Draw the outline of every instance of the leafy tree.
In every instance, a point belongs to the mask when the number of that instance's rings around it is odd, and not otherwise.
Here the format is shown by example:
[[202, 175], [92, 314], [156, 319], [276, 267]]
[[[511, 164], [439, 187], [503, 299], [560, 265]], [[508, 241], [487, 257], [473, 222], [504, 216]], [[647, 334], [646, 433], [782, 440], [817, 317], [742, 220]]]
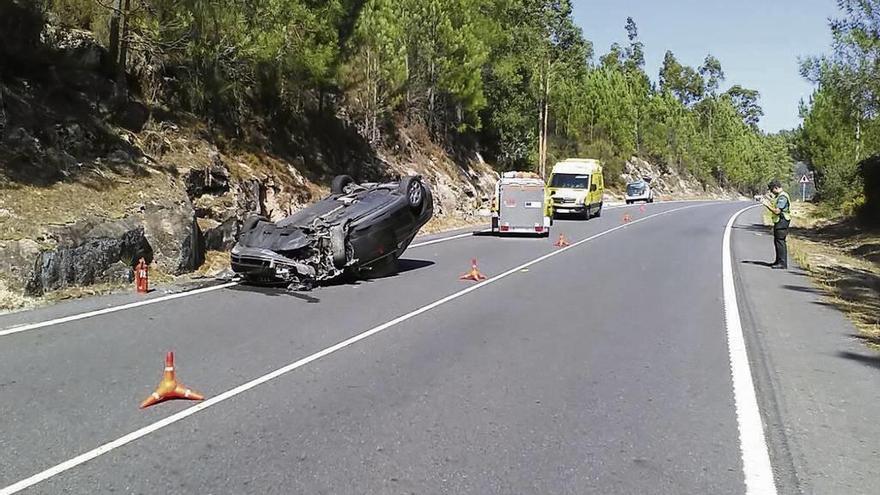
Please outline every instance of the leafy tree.
[[803, 125], [798, 139], [799, 151], [818, 174], [817, 190], [823, 198], [834, 203], [846, 201], [856, 195], [859, 188], [859, 177], [857, 173], [857, 163], [880, 152], [878, 141], [878, 113], [880, 107], [880, 44], [880, 0], [837, 0], [843, 15], [830, 21], [832, 37], [832, 49], [830, 54], [804, 59], [801, 64], [802, 75], [818, 86], [810, 102], [802, 106]]
[[704, 81], [698, 72], [691, 67], [681, 65], [671, 51], [667, 51], [665, 55], [663, 63], [660, 70], [660, 86], [662, 90], [667, 90], [674, 94], [681, 102], [687, 106], [691, 105], [700, 99], [704, 93]]
[[375, 144], [380, 138], [380, 119], [387, 118], [402, 100], [407, 76], [407, 59], [406, 48], [402, 41], [404, 27], [400, 21], [401, 13], [397, 7], [398, 3], [391, 0], [368, 0], [360, 11], [355, 24], [354, 31], [348, 42], [350, 52], [343, 70], [343, 77], [347, 85], [348, 105], [362, 120], [360, 127], [362, 134]]
[[741, 117], [744, 123], [757, 130], [760, 119], [764, 114], [762, 109], [758, 102], [761, 94], [756, 90], [748, 89], [738, 85], [734, 85], [729, 90], [724, 93], [725, 97], [730, 99], [730, 101]]
[[720, 61], [710, 54], [705, 59], [703, 64], [699, 69], [699, 73], [704, 83], [703, 94], [715, 95], [720, 85], [720, 83], [724, 81], [725, 77]]

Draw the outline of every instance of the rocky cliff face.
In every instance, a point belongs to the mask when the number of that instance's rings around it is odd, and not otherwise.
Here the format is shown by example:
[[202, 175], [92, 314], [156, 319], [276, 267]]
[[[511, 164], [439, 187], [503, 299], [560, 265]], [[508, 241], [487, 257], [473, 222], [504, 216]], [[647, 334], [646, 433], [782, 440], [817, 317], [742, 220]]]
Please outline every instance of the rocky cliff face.
[[[647, 177], [651, 178], [651, 186], [658, 200], [689, 199], [740, 199], [741, 195], [733, 191], [729, 191], [717, 186], [705, 186], [693, 177], [684, 176], [668, 169], [635, 157], [631, 157], [626, 163], [621, 179], [624, 183], [636, 181]], [[616, 196], [622, 197], [622, 193], [617, 193]]]
[[[402, 127], [396, 143], [380, 149], [359, 145], [348, 130], [330, 125], [327, 130], [307, 128], [309, 138], [291, 133], [279, 149], [226, 141], [219, 145], [216, 136], [194, 117], [144, 105], [103, 70], [106, 52], [89, 32], [49, 28], [40, 36], [45, 44], [26, 70], [5, 70], [0, 85], [0, 292], [12, 292], [16, 297], [0, 297], [0, 311], [5, 301], [20, 301], [22, 293], [35, 296], [62, 289], [100, 283], [128, 283], [137, 260], [143, 256], [161, 276], [177, 276], [198, 269], [208, 251], [229, 251], [236, 241], [242, 221], [254, 212], [278, 221], [328, 192], [327, 185], [335, 174], [347, 173], [361, 180], [381, 180], [409, 174], [422, 174], [434, 189], [437, 217], [470, 220], [493, 185], [495, 174], [477, 155], [453, 160], [417, 126]], [[7, 47], [0, 47], [0, 64], [7, 62]], [[37, 50], [36, 43], [14, 53]]]

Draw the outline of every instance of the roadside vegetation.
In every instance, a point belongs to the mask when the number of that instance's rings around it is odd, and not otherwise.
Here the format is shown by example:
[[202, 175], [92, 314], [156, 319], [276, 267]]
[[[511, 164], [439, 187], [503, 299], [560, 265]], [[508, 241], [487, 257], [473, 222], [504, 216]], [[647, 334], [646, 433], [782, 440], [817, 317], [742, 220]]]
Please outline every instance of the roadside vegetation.
[[21, 23], [3, 37], [39, 34], [43, 23], [90, 30], [109, 48], [109, 69], [132, 82], [131, 89], [149, 105], [189, 112], [201, 118], [217, 143], [266, 146], [283, 153], [294, 136], [310, 132], [316, 120], [337, 120], [354, 129], [373, 146], [396, 143], [399, 129], [413, 124], [427, 128], [433, 140], [450, 150], [477, 149], [499, 170], [522, 169], [543, 170], [557, 158], [576, 155], [604, 158], [612, 186], [632, 155], [712, 184], [747, 192], [757, 191], [770, 177], [787, 175], [791, 163], [784, 135], [767, 135], [756, 127], [762, 113], [758, 92], [735, 84], [722, 91], [725, 76], [720, 61], [708, 53], [701, 67], [689, 67], [667, 51], [661, 71], [653, 80], [644, 70], [644, 49], [634, 19], [620, 20], [628, 42], [611, 46], [604, 55], [594, 57], [594, 47], [573, 20], [571, 0], [329, 0], [321, 3], [302, 0], [106, 0], [40, 0], [11, 2], [31, 11], [30, 26]]
[[880, 0], [838, 0], [840, 15], [829, 22], [833, 41], [830, 53], [805, 58], [801, 63], [802, 75], [817, 85], [812, 97], [801, 105], [802, 126], [791, 134], [794, 158], [805, 162], [815, 174], [817, 197], [816, 205], [800, 205], [796, 208], [792, 244], [794, 256], [828, 294], [830, 303], [847, 313], [862, 332], [861, 338], [880, 351], [880, 211], [880, 72]]
[[813, 204], [796, 203], [794, 211], [795, 227], [793, 231], [794, 237], [791, 241], [793, 257], [816, 281], [825, 293], [830, 304], [845, 312], [862, 333], [857, 336], [880, 352], [880, 231], [865, 228], [856, 222], [838, 219], [828, 220], [823, 212]]
[[833, 41], [830, 53], [809, 57], [801, 61], [801, 72], [804, 77], [816, 84], [816, 89], [810, 99], [801, 105], [802, 126], [793, 134], [795, 155], [809, 165], [816, 175], [818, 200], [842, 211], [857, 211], [865, 222], [880, 223], [880, 116], [880, 38], [880, 0], [838, 0], [840, 15], [829, 22]]

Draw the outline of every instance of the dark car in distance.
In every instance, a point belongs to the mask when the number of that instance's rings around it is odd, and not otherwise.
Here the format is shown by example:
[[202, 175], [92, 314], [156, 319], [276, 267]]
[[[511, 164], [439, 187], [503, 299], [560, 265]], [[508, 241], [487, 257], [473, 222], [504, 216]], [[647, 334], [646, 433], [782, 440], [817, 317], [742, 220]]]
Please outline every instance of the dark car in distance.
[[433, 195], [420, 176], [408, 176], [393, 182], [356, 184], [350, 176], [341, 175], [332, 180], [330, 195], [294, 214], [274, 223], [255, 215], [244, 222], [240, 237], [231, 254], [232, 269], [250, 283], [286, 283], [292, 289], [310, 289], [315, 283], [339, 277], [345, 273], [364, 278], [387, 276], [397, 271], [398, 260], [421, 228], [433, 216]]

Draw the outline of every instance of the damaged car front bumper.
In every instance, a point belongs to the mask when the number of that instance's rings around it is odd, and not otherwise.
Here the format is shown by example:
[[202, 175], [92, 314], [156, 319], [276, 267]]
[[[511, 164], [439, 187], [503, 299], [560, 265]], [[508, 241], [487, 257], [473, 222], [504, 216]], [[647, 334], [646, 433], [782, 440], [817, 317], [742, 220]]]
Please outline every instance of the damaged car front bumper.
[[[290, 288], [301, 289], [308, 289], [318, 282], [338, 277], [348, 267], [357, 261], [351, 254], [351, 249], [345, 238], [347, 234], [346, 226], [325, 224], [320, 220], [315, 220], [309, 228], [286, 228], [281, 230], [281, 237], [287, 239], [281, 243], [285, 249], [279, 251], [267, 248], [248, 246], [238, 244], [231, 250], [231, 263], [233, 271], [251, 282], [274, 283], [288, 283]], [[255, 230], [258, 236], [265, 232], [271, 235], [279, 232], [275, 225], [265, 222]]]
[[316, 270], [310, 266], [267, 249], [236, 246], [231, 251], [231, 261], [233, 269], [236, 273], [243, 275], [247, 279], [268, 282], [291, 282], [316, 278]]

